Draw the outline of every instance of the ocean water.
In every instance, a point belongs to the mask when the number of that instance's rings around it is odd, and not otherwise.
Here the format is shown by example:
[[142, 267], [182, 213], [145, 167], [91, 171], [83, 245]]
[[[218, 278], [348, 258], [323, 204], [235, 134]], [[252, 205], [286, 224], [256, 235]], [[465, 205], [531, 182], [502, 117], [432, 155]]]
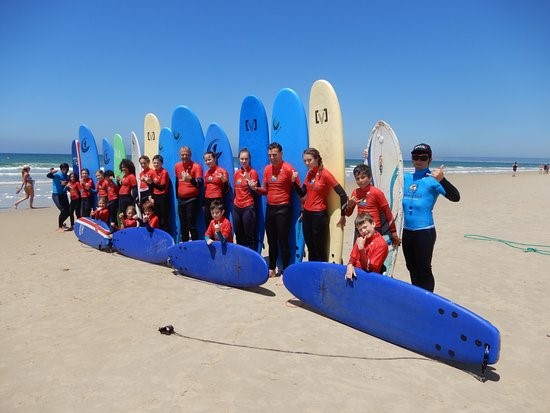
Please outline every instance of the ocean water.
[[[0, 153], [0, 210], [5, 210], [11, 208], [16, 200], [20, 198], [21, 192], [19, 195], [15, 193], [21, 184], [21, 167], [26, 164], [31, 166], [31, 175], [35, 181], [35, 207], [48, 207], [53, 205], [51, 198], [51, 180], [46, 177], [51, 167], [58, 168], [60, 163], [65, 162], [72, 166], [72, 158], [70, 154], [21, 154]], [[431, 162], [434, 167], [444, 163], [447, 174], [480, 174], [511, 173], [511, 166], [513, 162], [517, 161], [520, 167], [518, 172], [527, 171], [539, 171], [540, 165], [546, 163], [550, 163], [550, 159], [536, 158], [498, 158], [476, 157], [466, 158], [447, 157], [443, 159], [435, 159]], [[362, 159], [346, 159], [346, 176], [351, 177], [354, 166], [363, 163]], [[406, 159], [404, 163], [405, 172], [411, 172], [413, 168], [412, 163]], [[19, 206], [19, 208], [28, 208], [28, 200]], [[236, 158], [235, 165], [239, 165]]]

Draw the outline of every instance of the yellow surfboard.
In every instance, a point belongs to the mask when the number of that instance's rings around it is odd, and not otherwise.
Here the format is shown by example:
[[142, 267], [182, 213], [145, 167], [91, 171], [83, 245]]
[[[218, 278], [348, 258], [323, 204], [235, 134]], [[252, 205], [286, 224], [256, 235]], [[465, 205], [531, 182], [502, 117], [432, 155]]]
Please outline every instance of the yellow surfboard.
[[160, 130], [161, 130], [160, 123], [157, 117], [152, 113], [146, 113], [144, 120], [144, 135], [143, 154], [148, 156], [151, 160], [156, 154], [158, 154]]
[[[325, 80], [317, 80], [311, 88], [309, 106], [309, 146], [319, 150], [324, 168], [330, 171], [339, 183], [345, 188], [345, 169], [344, 136], [342, 116], [337, 96], [331, 84]], [[343, 242], [344, 236], [343, 229], [336, 226], [341, 217], [340, 206], [340, 198], [335, 191], [330, 191], [327, 202], [329, 218], [329, 262], [341, 264], [342, 260]]]

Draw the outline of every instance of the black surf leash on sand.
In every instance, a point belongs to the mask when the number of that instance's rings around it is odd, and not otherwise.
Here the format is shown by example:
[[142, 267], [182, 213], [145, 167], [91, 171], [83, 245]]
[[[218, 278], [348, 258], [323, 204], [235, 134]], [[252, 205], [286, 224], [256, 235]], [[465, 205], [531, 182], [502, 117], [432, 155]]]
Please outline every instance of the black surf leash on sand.
[[550, 245], [534, 244], [530, 244], [522, 243], [495, 238], [481, 235], [473, 234], [465, 234], [464, 237], [470, 239], [484, 241], [490, 241], [499, 242], [516, 249], [520, 249], [524, 252], [532, 252], [537, 253], [543, 255], [550, 255]]

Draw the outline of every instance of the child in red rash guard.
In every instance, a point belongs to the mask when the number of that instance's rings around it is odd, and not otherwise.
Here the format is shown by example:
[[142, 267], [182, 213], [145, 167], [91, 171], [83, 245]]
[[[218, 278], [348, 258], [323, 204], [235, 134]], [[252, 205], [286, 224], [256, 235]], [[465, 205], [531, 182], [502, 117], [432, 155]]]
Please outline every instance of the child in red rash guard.
[[388, 254], [388, 246], [381, 234], [376, 231], [375, 226], [375, 222], [372, 216], [367, 213], [357, 215], [355, 221], [355, 225], [359, 235], [354, 245], [347, 265], [346, 278], [351, 280], [356, 276], [355, 272], [355, 268], [360, 268], [368, 272], [382, 273], [384, 262]]
[[232, 227], [230, 222], [224, 215], [224, 210], [223, 203], [218, 200], [214, 200], [210, 206], [210, 210], [212, 217], [212, 219], [205, 233], [205, 239], [208, 245], [212, 244], [213, 240], [220, 241], [224, 244], [228, 242], [233, 242], [232, 238]]
[[108, 225], [109, 225], [109, 218], [110, 214], [108, 209], [107, 206], [107, 201], [105, 197], [100, 197], [98, 200], [98, 206], [92, 213], [92, 218], [103, 221], [104, 222]]

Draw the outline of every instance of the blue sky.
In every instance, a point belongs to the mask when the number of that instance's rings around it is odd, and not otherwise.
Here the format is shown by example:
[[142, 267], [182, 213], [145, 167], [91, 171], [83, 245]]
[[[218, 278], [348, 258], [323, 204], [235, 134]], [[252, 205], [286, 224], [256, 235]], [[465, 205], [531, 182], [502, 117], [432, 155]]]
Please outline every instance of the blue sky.
[[70, 141], [77, 136], [80, 123], [89, 125], [98, 142], [119, 132], [128, 141], [131, 130], [142, 136], [144, 115], [148, 112], [156, 113], [162, 126], [169, 126], [173, 109], [178, 105], [187, 105], [198, 115], [204, 130], [214, 121], [225, 129], [236, 151], [240, 105], [244, 97], [253, 93], [263, 101], [270, 119], [273, 100], [280, 88], [289, 87], [297, 91], [307, 109], [312, 82], [322, 78], [331, 82], [338, 95], [343, 115], [347, 157], [356, 157], [365, 145], [371, 128], [379, 118], [387, 121], [396, 132], [405, 154], [420, 140], [432, 144], [435, 156], [495, 156], [550, 157], [550, 0], [528, 0], [518, 1], [498, 0], [338, 1], [334, 2], [283, 0], [277, 2], [247, 1], [144, 1], [140, 0], [48, 1], [2, 0], [0, 10], [0, 152], [70, 153]]

